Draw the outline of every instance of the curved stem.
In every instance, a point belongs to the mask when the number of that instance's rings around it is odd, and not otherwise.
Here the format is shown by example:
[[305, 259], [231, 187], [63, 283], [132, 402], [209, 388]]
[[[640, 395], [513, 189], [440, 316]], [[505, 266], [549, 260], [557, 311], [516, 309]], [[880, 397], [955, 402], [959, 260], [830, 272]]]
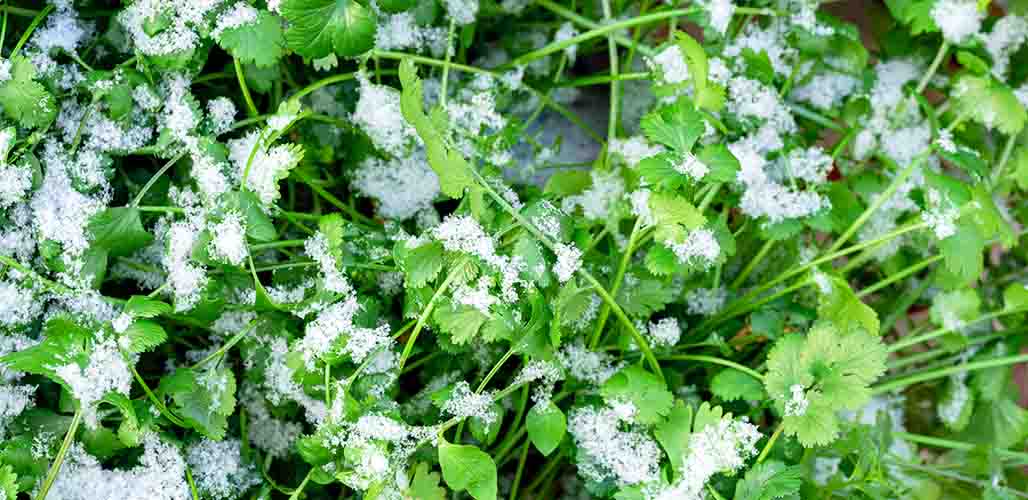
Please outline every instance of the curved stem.
[[314, 472], [315, 468], [312, 468], [307, 474], [304, 478], [300, 484], [292, 493], [289, 498], [289, 500], [298, 500], [303, 490], [305, 489], [306, 485], [312, 476]]
[[238, 58], [233, 58], [233, 60], [236, 76], [244, 99], [248, 110], [248, 115], [252, 118], [258, 116], [259, 113], [255, 105], [245, 80], [242, 66]]
[[785, 426], [781, 423], [779, 424], [757, 458], [755, 463], [760, 464], [764, 460], [783, 431]]
[[923, 92], [943, 61], [949, 49], [949, 42], [944, 40], [940, 46], [935, 57], [928, 70], [923, 76], [919, 82], [915, 90], [914, 94], [920, 94]]
[[[896, 431], [891, 434], [897, 438], [916, 443], [941, 448], [962, 451], [972, 451], [981, 445], [927, 436], [900, 431]], [[1002, 449], [996, 449], [995, 452], [999, 455], [1006, 458], [1014, 458], [1028, 463], [1028, 453], [1018, 451]]]
[[762, 260], [766, 257], [776, 240], [767, 240], [761, 247], [753, 258], [748, 261], [746, 265], [736, 278], [729, 284], [729, 289], [736, 289], [745, 282], [745, 280]]
[[257, 320], [253, 320], [244, 329], [237, 333], [227, 342], [217, 350], [193, 365], [193, 369], [198, 368], [215, 359], [219, 358], [239, 342], [257, 326]]
[[133, 199], [129, 205], [131, 207], [137, 207], [145, 195], [166, 171], [179, 160], [185, 156], [185, 152], [178, 154], [167, 162], [150, 178]]
[[667, 361], [695, 361], [715, 364], [728, 367], [742, 372], [762, 382], [764, 381], [764, 376], [758, 372], [752, 369], [735, 362], [728, 360], [712, 356], [700, 355], [688, 355], [683, 354], [677, 355], [662, 356], [659, 359]]
[[498, 371], [515, 352], [514, 345], [512, 345], [502, 357], [494, 364], [492, 368], [483, 379], [476, 389], [475, 393], [477, 394], [481, 393]]
[[83, 413], [81, 402], [73, 417], [64, 439], [53, 462], [50, 467], [48, 473], [34, 500], [45, 500], [49, 491], [56, 479], [67, 452], [74, 440], [77, 429], [81, 422]]

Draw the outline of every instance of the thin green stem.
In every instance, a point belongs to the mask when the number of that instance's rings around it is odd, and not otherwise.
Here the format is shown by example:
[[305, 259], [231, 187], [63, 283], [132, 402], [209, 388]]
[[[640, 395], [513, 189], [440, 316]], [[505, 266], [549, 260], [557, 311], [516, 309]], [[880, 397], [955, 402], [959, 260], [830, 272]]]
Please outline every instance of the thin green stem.
[[[938, 338], [954, 330], [953, 328], [942, 327], [920, 335], [904, 337], [888, 347], [889, 352], [896, 352], [911, 346], [924, 342]], [[1028, 308], [1011, 309], [995, 311], [983, 314], [973, 319], [962, 322], [962, 326], [968, 326], [977, 323], [994, 319], [1000, 317], [1013, 314], [1020, 314], [1028, 312]]]
[[[37, 13], [24, 32], [8, 57], [8, 59], [14, 59], [18, 54], [21, 49], [27, 42], [37, 27], [39, 26], [49, 13], [53, 11], [55, 7], [53, 4], [49, 4], [41, 11]], [[18, 14], [9, 7], [8, 6], [6, 11], [12, 14]]]
[[[892, 434], [894, 437], [915, 443], [940, 448], [961, 451], [972, 451], [981, 446], [976, 444], [922, 435], [899, 431], [894, 431]], [[1002, 457], [1016, 459], [1028, 462], [1028, 453], [1018, 451], [1002, 449], [995, 449], [996, 454]]]
[[926, 154], [921, 154], [911, 161], [911, 163], [897, 174], [883, 192], [878, 195], [871, 204], [829, 248], [828, 253], [836, 252], [851, 237], [860, 229], [863, 225], [897, 190], [912, 174], [917, 167], [926, 159]]
[[271, 242], [254, 244], [249, 246], [251, 253], [271, 249], [287, 248], [304, 246], [307, 240], [297, 239], [292, 240], [283, 240]]
[[658, 359], [666, 361], [694, 361], [715, 364], [738, 370], [762, 382], [764, 380], [764, 376], [758, 372], [752, 369], [732, 361], [712, 356], [700, 355], [675, 354], [661, 357]]
[[1003, 149], [1000, 157], [996, 163], [991, 175], [991, 182], [994, 186], [1001, 180], [1004, 168], [1010, 157], [1013, 149], [1016, 144], [1018, 135], [1014, 134], [1008, 137]]
[[1028, 362], [1028, 353], [990, 359], [916, 373], [873, 387], [872, 394], [876, 395], [886, 393], [905, 388], [914, 384], [938, 379], [961, 373], [966, 373], [978, 370], [999, 367]]
[[950, 46], [948, 41], [944, 40], [940, 46], [935, 57], [926, 73], [922, 77], [915, 89], [915, 94], [921, 94], [925, 89], [934, 75], [944, 60]]
[[729, 288], [734, 290], [741, 286], [757, 266], [767, 255], [773, 246], [776, 240], [767, 240], [761, 247], [753, 258], [748, 261], [746, 265], [736, 278], [729, 284]]
[[140, 190], [130, 203], [129, 207], [137, 207], [145, 195], [166, 171], [179, 160], [185, 156], [184, 152], [177, 155], [163, 165], [147, 182]]
[[[619, 85], [617, 78], [619, 71], [618, 49], [612, 34], [607, 34], [608, 46], [608, 62], [611, 79], [609, 86], [609, 112], [607, 138], [608, 146], [614, 143], [617, 135], [617, 127], [619, 115], [619, 109], [620, 105], [619, 100], [620, 96]], [[600, 0], [603, 12], [604, 22], [607, 23], [611, 22], [612, 14], [610, 4], [610, 0]], [[610, 147], [604, 149], [605, 155], [605, 163], [609, 163]]]
[[304, 183], [324, 199], [337, 208], [350, 216], [353, 222], [373, 228], [380, 225], [373, 220], [362, 214], [330, 193], [305, 174], [297, 170], [293, 170], [292, 174], [298, 177]]
[[449, 287], [459, 274], [462, 274], [465, 261], [460, 261], [453, 267], [439, 287], [430, 299], [425, 308], [419, 316], [418, 320], [408, 338], [401, 355], [397, 370], [402, 372], [404, 365], [409, 357], [419, 334], [425, 323], [434, 309], [436, 303], [442, 295]]
[[185, 469], [185, 473], [188, 485], [190, 489], [191, 495], [193, 500], [200, 500], [200, 498], [195, 482], [188, 464], [186, 464]]
[[174, 424], [182, 427], [186, 427], [185, 423], [170, 411], [161, 399], [156, 396], [136, 369], [134, 364], [130, 362], [126, 354], [126, 361], [133, 376], [143, 389], [145, 393], [161, 414]]
[[315, 470], [313, 467], [307, 474], [302, 481], [290, 495], [289, 500], [298, 500], [304, 489], [311, 478]]
[[33, 17], [38, 15], [40, 11], [24, 8], [17, 7], [8, 5], [0, 5], [0, 10], [11, 15], [22, 17]]
[[846, 132], [846, 128], [814, 111], [800, 104], [789, 102], [788, 106], [793, 113], [805, 119], [812, 121], [817, 124], [832, 130], [839, 132]]
[[4, 255], [0, 255], [0, 263], [16, 270], [22, 274], [36, 281], [55, 292], [65, 294], [72, 294], [73, 290], [61, 284], [45, 278], [29, 268], [21, 264], [12, 258]]
[[55, 481], [68, 451], [75, 438], [75, 435], [83, 417], [83, 411], [81, 402], [74, 415], [61, 445], [54, 460], [51, 465], [44, 481], [35, 497], [35, 500], [45, 500], [51, 487]]
[[259, 113], [252, 98], [246, 82], [242, 66], [238, 58], [233, 58], [235, 73], [244, 99], [247, 107], [248, 115], [252, 118], [258, 116]]
[[756, 459], [756, 463], [759, 464], [765, 459], [771, 450], [784, 429], [784, 425], [780, 422], [779, 424], [762, 450]]
[[455, 19], [451, 19], [447, 36], [447, 47], [442, 71], [440, 97], [440, 105], [445, 109], [447, 102], [447, 98], [449, 74], [454, 50], [453, 46], [454, 42], [453, 38], [455, 33], [456, 23]]
[[942, 259], [942, 255], [936, 255], [923, 260], [900, 271], [874, 284], [859, 291], [856, 295], [861, 298], [893, 284], [928, 267]]
[[[619, 290], [635, 247], [636, 241], [639, 231], [642, 227], [642, 218], [637, 218], [633, 225], [626, 247], [621, 259], [611, 286], [611, 294], [616, 296]], [[600, 311], [599, 315], [588, 345], [589, 349], [595, 349], [599, 342], [603, 330], [610, 313], [610, 305], [604, 304]]]
[[478, 394], [482, 392], [491, 380], [498, 372], [502, 366], [506, 363], [515, 352], [515, 345], [512, 345], [506, 352], [493, 366], [477, 387], [475, 393]]
[[530, 441], [526, 440], [522, 446], [521, 453], [520, 452], [518, 463], [513, 480], [509, 497], [510, 500], [516, 500], [518, 491], [518, 486], [520, 484], [530, 445]]
[[224, 344], [216, 351], [210, 354], [192, 366], [194, 370], [212, 361], [221, 357], [239, 342], [247, 335], [256, 328], [258, 322], [257, 320], [253, 320], [242, 330], [231, 337], [229, 341]]

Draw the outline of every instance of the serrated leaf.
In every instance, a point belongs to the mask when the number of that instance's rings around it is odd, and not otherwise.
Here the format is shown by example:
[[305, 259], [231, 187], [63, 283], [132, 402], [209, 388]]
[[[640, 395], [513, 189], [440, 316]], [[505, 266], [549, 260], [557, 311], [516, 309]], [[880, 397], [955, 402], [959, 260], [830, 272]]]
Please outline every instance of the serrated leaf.
[[954, 84], [954, 91], [953, 95], [958, 113], [966, 113], [975, 120], [989, 128], [995, 128], [1006, 135], [1015, 135], [1021, 131], [1028, 116], [1024, 107], [1010, 88], [988, 76], [979, 77], [969, 74], [964, 74]]
[[404, 59], [401, 63], [399, 72], [403, 91], [401, 97], [401, 111], [405, 120], [413, 126], [424, 143], [429, 163], [439, 179], [441, 192], [452, 198], [461, 198], [465, 189], [475, 185], [475, 180], [470, 171], [471, 167], [460, 153], [446, 146], [444, 139], [431, 119], [424, 113], [422, 83], [412, 60]]
[[474, 446], [451, 444], [441, 439], [438, 449], [439, 460], [443, 476], [448, 486], [454, 490], [459, 491], [466, 490], [470, 496], [477, 500], [495, 500], [497, 493], [497, 475], [496, 466], [491, 456]]
[[90, 218], [88, 228], [91, 235], [93, 246], [104, 250], [111, 256], [127, 256], [149, 244], [154, 238], [143, 228], [140, 218], [140, 213], [138, 209], [127, 207], [116, 207], [107, 209]]
[[969, 283], [977, 280], [984, 268], [982, 249], [986, 243], [979, 230], [973, 223], [962, 220], [957, 223], [956, 233], [938, 242], [943, 257], [943, 261], [947, 269], [964, 283]]
[[621, 370], [605, 382], [600, 391], [601, 395], [606, 399], [610, 400], [619, 399], [633, 403], [636, 409], [635, 417], [638, 422], [645, 425], [655, 424], [672, 409], [673, 397], [662, 380], [658, 377], [648, 372], [638, 365], [632, 365]]
[[704, 179], [711, 182], [731, 183], [735, 181], [738, 172], [740, 168], [740, 164], [738, 160], [724, 144], [718, 143], [703, 146], [695, 156], [707, 166], [709, 170]]
[[696, 112], [688, 101], [680, 100], [673, 105], [662, 107], [644, 116], [640, 123], [640, 127], [650, 141], [662, 144], [680, 154], [689, 153], [697, 140], [704, 132], [705, 128], [702, 115]]
[[377, 27], [374, 12], [354, 0], [285, 0], [281, 6], [281, 13], [291, 25], [285, 34], [287, 46], [306, 58], [320, 59], [332, 53], [345, 57], [355, 57], [373, 48]]
[[433, 314], [433, 318], [439, 325], [441, 331], [450, 335], [452, 341], [456, 344], [465, 344], [475, 338], [483, 324], [490, 318], [474, 307], [462, 304], [455, 304], [447, 301], [438, 305]]
[[710, 389], [712, 393], [725, 401], [745, 400], [750, 401], [759, 401], [763, 399], [764, 395], [763, 387], [761, 382], [753, 377], [741, 371], [729, 368], [721, 371], [711, 379]]
[[685, 404], [680, 400], [676, 400], [673, 406], [664, 420], [655, 427], [654, 436], [664, 450], [668, 457], [675, 475], [679, 475], [683, 465], [693, 424], [693, 411], [691, 406]]
[[151, 318], [172, 312], [172, 306], [164, 302], [152, 299], [145, 296], [134, 295], [129, 298], [124, 307], [123, 311], [133, 317], [138, 318]]
[[278, 235], [272, 220], [264, 211], [261, 203], [257, 196], [248, 190], [233, 191], [226, 195], [229, 205], [239, 211], [245, 222], [245, 232], [247, 237], [258, 242], [268, 242], [276, 240]]
[[645, 263], [647, 270], [657, 276], [668, 276], [677, 272], [682, 268], [675, 253], [665, 245], [657, 243], [651, 246], [645, 257]]
[[159, 390], [163, 393], [171, 396], [174, 402], [173, 410], [189, 425], [210, 439], [219, 440], [224, 438], [228, 424], [227, 417], [234, 412], [236, 384], [234, 375], [227, 367], [223, 366], [201, 371], [197, 371], [190, 368], [179, 368], [172, 374], [161, 379]]
[[529, 439], [544, 456], [548, 456], [555, 450], [562, 440], [566, 432], [566, 418], [563, 412], [552, 401], [548, 401], [544, 406], [536, 405], [528, 412], [526, 419], [526, 426]]
[[675, 299], [675, 290], [662, 280], [647, 278], [640, 278], [630, 283], [625, 283], [618, 291], [616, 298], [617, 303], [631, 316], [646, 317], [655, 312], [662, 310]]
[[18, 493], [18, 475], [11, 465], [3, 465], [0, 469], [0, 499], [5, 500], [16, 500]]
[[413, 477], [408, 488], [405, 493], [405, 497], [414, 500], [446, 500], [446, 489], [439, 485], [440, 477], [439, 473], [432, 472], [427, 463], [420, 462], [415, 467]]
[[132, 353], [140, 353], [148, 351], [164, 343], [167, 339], [167, 334], [160, 324], [154, 321], [143, 319], [139, 319], [129, 325], [122, 335], [129, 339], [127, 350]]
[[436, 241], [432, 241], [415, 248], [408, 250], [403, 261], [403, 265], [408, 286], [419, 288], [425, 286], [437, 277], [444, 265], [443, 250], [442, 244]]
[[736, 483], [735, 500], [776, 500], [797, 495], [802, 484], [802, 472], [799, 466], [788, 466], [778, 461], [770, 460], [756, 465], [747, 472], [742, 480]]
[[818, 313], [819, 317], [830, 320], [843, 331], [860, 328], [873, 335], [878, 335], [880, 322], [874, 309], [862, 302], [845, 280], [840, 277], [820, 274], [820, 279], [828, 284], [831, 289], [825, 293], [824, 289], [819, 302]]
[[285, 50], [285, 43], [280, 19], [266, 10], [260, 10], [255, 22], [236, 27], [226, 29], [221, 33], [218, 43], [235, 58], [244, 63], [251, 63], [259, 67], [271, 67], [278, 63]]
[[54, 97], [49, 93], [43, 85], [33, 80], [37, 74], [35, 68], [30, 60], [22, 56], [17, 56], [10, 60], [10, 78], [0, 84], [0, 101], [5, 115], [25, 127], [42, 127], [51, 123], [57, 114]]

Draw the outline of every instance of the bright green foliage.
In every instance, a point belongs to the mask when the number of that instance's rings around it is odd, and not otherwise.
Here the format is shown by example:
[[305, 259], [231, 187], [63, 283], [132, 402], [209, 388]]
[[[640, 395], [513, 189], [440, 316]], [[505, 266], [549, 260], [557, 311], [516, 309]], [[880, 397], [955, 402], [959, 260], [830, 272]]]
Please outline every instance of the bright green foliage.
[[642, 119], [640, 126], [649, 140], [663, 145], [680, 154], [689, 152], [697, 140], [705, 131], [703, 117], [692, 106], [688, 101], [682, 100], [673, 105], [666, 106], [648, 114]]
[[33, 80], [36, 76], [36, 70], [32, 63], [25, 57], [19, 56], [10, 61], [10, 79], [0, 83], [0, 98], [5, 116], [25, 127], [32, 128], [44, 127], [52, 122], [57, 113], [53, 97], [42, 84]]
[[457, 445], [441, 440], [438, 447], [439, 461], [441, 466], [443, 477], [449, 487], [456, 491], [466, 490], [470, 496], [477, 500], [495, 500], [497, 493], [497, 479], [496, 466], [491, 456], [474, 446], [466, 445]]
[[277, 16], [261, 9], [254, 24], [233, 28], [226, 29], [219, 38], [219, 44], [242, 63], [252, 63], [259, 67], [273, 67], [283, 55], [285, 47], [281, 21]]
[[984, 267], [982, 249], [986, 242], [979, 229], [972, 223], [963, 218], [958, 223], [954, 234], [939, 242], [939, 246], [946, 268], [962, 282], [967, 283], [977, 280]]
[[171, 375], [161, 379], [159, 391], [171, 397], [174, 403], [172, 409], [189, 425], [210, 439], [219, 440], [224, 438], [228, 423], [228, 416], [233, 413], [235, 405], [236, 382], [233, 372], [223, 366], [198, 371], [190, 368], [179, 368]]
[[[886, 350], [879, 337], [862, 329], [842, 330], [831, 323], [822, 321], [814, 325], [805, 337], [798, 335], [787, 335], [777, 342], [768, 356], [768, 373], [765, 379], [765, 389], [774, 402], [775, 408], [782, 414], [786, 434], [796, 436], [805, 447], [829, 444], [838, 435], [839, 423], [837, 412], [844, 409], [857, 410], [870, 399], [869, 385], [885, 372]], [[786, 413], [787, 406], [793, 399], [793, 386], [801, 387], [808, 404], [804, 411]]]
[[931, 320], [941, 327], [949, 327], [953, 325], [961, 325], [978, 318], [981, 305], [981, 301], [974, 289], [961, 289], [939, 294], [934, 298], [930, 312]]
[[471, 167], [460, 153], [445, 144], [444, 136], [433, 121], [424, 113], [422, 84], [413, 61], [406, 59], [400, 64], [400, 78], [403, 88], [401, 99], [401, 110], [405, 120], [413, 126], [424, 143], [430, 165], [439, 178], [440, 186], [443, 193], [453, 198], [460, 198], [466, 188], [476, 184], [470, 171]]
[[89, 230], [93, 237], [93, 246], [107, 251], [111, 257], [126, 256], [150, 243], [153, 238], [143, 227], [140, 218], [140, 214], [137, 209], [126, 207], [117, 207], [108, 209], [92, 217], [89, 224]]
[[742, 480], [736, 483], [735, 500], [775, 500], [790, 497], [797, 495], [802, 484], [802, 474], [799, 466], [788, 466], [781, 462], [770, 460], [756, 465], [746, 473]]
[[649, 199], [649, 206], [656, 225], [655, 239], [662, 242], [679, 242], [684, 239], [688, 231], [701, 227], [706, 221], [705, 217], [687, 200], [683, 197], [664, 193], [653, 193]]
[[124, 309], [125, 313], [137, 318], [152, 318], [171, 313], [173, 309], [169, 304], [143, 296], [135, 295], [127, 300]]
[[433, 314], [433, 318], [439, 325], [441, 331], [450, 335], [451, 341], [457, 344], [466, 344], [476, 337], [481, 328], [490, 318], [474, 307], [462, 304], [456, 304], [446, 301], [438, 304]]
[[638, 422], [645, 425], [654, 424], [670, 411], [673, 403], [673, 395], [668, 391], [664, 382], [638, 365], [633, 365], [623, 369], [609, 379], [601, 388], [601, 395], [607, 399], [620, 399], [634, 403], [637, 412], [635, 417]]
[[543, 455], [548, 456], [557, 448], [566, 432], [566, 418], [562, 410], [551, 402], [543, 406], [535, 405], [528, 413], [526, 417], [526, 427], [529, 438], [535, 446]]
[[415, 465], [413, 476], [410, 482], [410, 488], [404, 493], [410, 498], [414, 500], [444, 500], [447, 498], [445, 488], [439, 486], [440, 477], [439, 473], [431, 471], [427, 463], [422, 462]]
[[763, 387], [760, 381], [756, 379], [752, 376], [738, 370], [729, 368], [721, 371], [711, 379], [711, 384], [710, 389], [713, 394], [726, 401], [743, 400], [757, 401], [762, 399], [764, 395]]
[[155, 321], [143, 319], [135, 320], [122, 334], [128, 339], [126, 350], [132, 353], [139, 353], [149, 351], [162, 344], [167, 340], [167, 334], [161, 325]]
[[[860, 300], [845, 280], [840, 277], [821, 274], [814, 277], [815, 281], [820, 280], [826, 282], [831, 289], [827, 291], [823, 290], [819, 303], [818, 316], [831, 321], [842, 331], [861, 329], [874, 336], [878, 335], [880, 322], [874, 310]], [[818, 286], [822, 286], [819, 281]]]
[[967, 113], [978, 122], [990, 128], [994, 127], [1002, 133], [1008, 135], [1014, 135], [1021, 131], [1028, 116], [1023, 105], [1019, 102], [1011, 89], [989, 77], [983, 77], [968, 75], [963, 75], [954, 84], [956, 89], [960, 89], [960, 93], [954, 95], [958, 112]]
[[88, 356], [91, 351], [94, 339], [93, 332], [64, 316], [57, 316], [47, 321], [45, 328], [46, 336], [40, 343], [26, 349], [10, 353], [0, 359], [0, 363], [11, 369], [45, 376], [63, 385], [66, 383], [56, 374], [55, 369], [71, 362], [83, 363], [88, 360]]
[[375, 16], [373, 11], [354, 0], [283, 0], [281, 8], [281, 12], [290, 25], [285, 34], [287, 46], [302, 56], [317, 59], [333, 54], [345, 57], [355, 57], [373, 48], [376, 26]]
[[407, 282], [411, 287], [423, 287], [436, 278], [444, 266], [443, 247], [439, 242], [430, 242], [411, 249], [406, 248], [406, 243], [400, 243], [402, 256], [401, 264], [404, 268]]
[[680, 400], [676, 400], [673, 406], [668, 412], [666, 418], [655, 426], [654, 435], [668, 457], [674, 471], [681, 470], [688, 445], [689, 436], [693, 425], [693, 410], [691, 406], [685, 404]]
[[0, 495], [2, 500], [16, 500], [18, 492], [18, 476], [11, 465], [0, 466]]

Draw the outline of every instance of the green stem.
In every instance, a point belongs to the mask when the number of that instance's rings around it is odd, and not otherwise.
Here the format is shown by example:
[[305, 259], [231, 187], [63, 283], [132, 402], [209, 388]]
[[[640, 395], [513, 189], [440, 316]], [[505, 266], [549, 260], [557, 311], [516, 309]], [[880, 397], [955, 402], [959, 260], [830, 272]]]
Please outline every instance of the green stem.
[[1017, 141], [1017, 134], [1008, 137], [1003, 149], [1000, 157], [996, 163], [991, 175], [991, 183], [994, 185], [998, 183], [1002, 176], [1004, 168], [1008, 160]]
[[674, 355], [663, 356], [658, 359], [668, 361], [695, 361], [715, 364], [728, 367], [742, 372], [762, 382], [764, 381], [764, 376], [752, 369], [735, 362], [728, 360], [712, 356], [700, 355], [691, 355], [680, 354]]
[[72, 289], [43, 277], [29, 268], [22, 265], [11, 257], [0, 255], [0, 263], [16, 270], [22, 274], [31, 278], [37, 281], [53, 291], [64, 294], [69, 294], [74, 293]]
[[615, 80], [622, 82], [627, 81], [649, 80], [652, 76], [650, 73], [636, 72], [631, 73], [619, 73], [616, 78], [610, 75], [597, 75], [578, 78], [571, 80], [564, 80], [557, 83], [556, 87], [580, 87], [607, 84]]
[[126, 355], [126, 361], [133, 376], [143, 389], [145, 393], [161, 414], [174, 424], [181, 427], [186, 427], [185, 422], [180, 419], [171, 412], [160, 398], [155, 395], [138, 372], [135, 367], [130, 361]]
[[785, 426], [781, 423], [779, 424], [768, 441], [763, 448], [756, 460], [756, 464], [760, 464], [764, 460], [783, 431]]
[[0, 10], [11, 15], [22, 17], [33, 17], [38, 15], [40, 11], [12, 6], [8, 5], [0, 5]]
[[[952, 331], [952, 328], [943, 327], [925, 333], [920, 335], [906, 337], [899, 340], [888, 347], [890, 353], [899, 351], [908, 347], [940, 337]], [[1016, 308], [1018, 309], [1000, 310], [983, 314], [976, 318], [963, 322], [962, 326], [967, 326], [981, 322], [1012, 314], [1019, 314], [1028, 312], [1028, 308]]]
[[[887, 363], [886, 366], [888, 370], [897, 370], [907, 366], [936, 358], [944, 355], [954, 353], [951, 348], [942, 347], [896, 359]], [[968, 340], [968, 345], [976, 345], [985, 343], [1005, 337], [1012, 334], [1009, 331], [985, 336], [975, 336]], [[1023, 329], [1020, 333], [1024, 333]]]
[[[891, 434], [897, 438], [916, 443], [934, 447], [968, 452], [973, 451], [981, 446], [976, 444], [927, 436], [900, 431], [895, 431]], [[1028, 461], [1028, 453], [1018, 451], [1002, 449], [995, 449], [996, 454], [1002, 457], [1017, 459], [1023, 461]]]
[[373, 220], [365, 216], [337, 198], [319, 185], [305, 174], [297, 170], [293, 170], [292, 174], [297, 176], [303, 182], [319, 195], [335, 207], [348, 214], [353, 222], [365, 225], [373, 228], [379, 225]]
[[404, 365], [409, 357], [415, 342], [422, 328], [434, 309], [436, 303], [442, 295], [449, 287], [455, 278], [462, 273], [466, 262], [462, 260], [457, 263], [451, 270], [431, 298], [424, 311], [419, 315], [418, 320], [408, 338], [401, 355], [397, 370], [402, 372]]
[[978, 370], [999, 367], [1028, 362], [1028, 354], [1016, 355], [990, 359], [953, 366], [917, 373], [876, 386], [872, 388], [872, 394], [876, 395], [891, 392], [914, 384], [946, 377], [958, 373], [965, 373]]
[[193, 500], [201, 500], [199, 495], [196, 487], [195, 482], [188, 464], [186, 464], [185, 473], [188, 485], [190, 489], [191, 495]]
[[[619, 98], [620, 96], [619, 85], [617, 78], [619, 71], [618, 49], [612, 35], [608, 33], [607, 37], [608, 43], [608, 62], [610, 74], [612, 79], [609, 85], [609, 112], [607, 138], [608, 145], [613, 144], [617, 134], [617, 123], [619, 116]], [[612, 15], [610, 4], [610, 0], [600, 0], [603, 12], [604, 22], [608, 23], [611, 21]], [[605, 153], [605, 163], [609, 163], [609, 155], [610, 147], [604, 149]], [[635, 33], [638, 35], [638, 28]], [[645, 11], [645, 4], [643, 8]]]
[[178, 161], [185, 156], [184, 152], [177, 155], [163, 165], [146, 183], [132, 200], [129, 206], [132, 207], [137, 207], [145, 195], [165, 172]]
[[[48, 4], [43, 10], [38, 12], [24, 32], [8, 57], [8, 59], [14, 59], [18, 54], [22, 47], [26, 44], [34, 30], [39, 26], [49, 13], [53, 11], [55, 7], [53, 4]], [[11, 14], [17, 14], [13, 10], [8, 10]]]
[[915, 89], [915, 94], [920, 94], [923, 92], [943, 61], [949, 49], [949, 42], [944, 40], [940, 46], [935, 57], [928, 70], [923, 76]]
[[303, 246], [307, 240], [298, 239], [293, 240], [283, 240], [271, 242], [254, 244], [249, 246], [251, 253], [271, 249], [285, 248]]
[[83, 414], [81, 402], [73, 417], [63, 441], [43, 483], [38, 491], [34, 500], [45, 500], [49, 491], [56, 479], [67, 452], [74, 440], [77, 429], [81, 422]]
[[[625, 250], [621, 259], [613, 281], [611, 285], [611, 294], [616, 296], [619, 290], [625, 274], [635, 246], [638, 233], [642, 226], [642, 222], [641, 218], [637, 218], [634, 224]], [[590, 338], [588, 345], [589, 349], [595, 349], [599, 342], [603, 330], [610, 313], [610, 305], [604, 304], [598, 316], [596, 325]]]
[[868, 287], [861, 290], [856, 295], [861, 298], [877, 291], [916, 273], [942, 259], [942, 255], [937, 255], [923, 260], [900, 271]]
[[802, 105], [790, 102], [787, 105], [793, 113], [803, 118], [811, 121], [826, 128], [840, 132], [846, 132], [846, 128], [810, 109]]
[[[536, 0], [535, 3], [544, 8], [573, 23], [585, 28], [592, 30], [601, 29], [603, 25], [579, 14], [550, 0]], [[654, 56], [654, 51], [648, 47], [621, 35], [616, 34], [612, 36], [616, 42], [621, 45], [649, 57]]]
[[307, 474], [304, 478], [300, 484], [293, 492], [290, 496], [288, 500], [298, 500], [300, 497], [308, 482], [311, 478], [313, 474], [315, 469], [313, 467]]
[[475, 393], [477, 394], [481, 393], [491, 380], [512, 355], [515, 354], [515, 348], [513, 344], [501, 358], [493, 366], [476, 389]]
[[240, 88], [248, 110], [248, 115], [252, 118], [258, 116], [259, 113], [255, 105], [245, 80], [245, 77], [242, 66], [238, 58], [233, 58], [235, 72]]
[[522, 448], [512, 485], [509, 497], [510, 500], [516, 500], [518, 491], [518, 486], [520, 484], [530, 445], [530, 441], [526, 440], [522, 446]]
[[763, 259], [765, 258], [774, 244], [776, 240], [767, 240], [761, 247], [753, 258], [748, 261], [746, 265], [737, 277], [733, 280], [729, 286], [730, 289], [736, 289], [744, 283], [746, 279]]
[[237, 333], [227, 342], [217, 350], [192, 366], [194, 370], [204, 365], [209, 362], [222, 356], [239, 342], [257, 326], [257, 320], [253, 320], [244, 329]]
[[448, 29], [447, 42], [447, 47], [444, 62], [442, 69], [440, 100], [440, 104], [442, 108], [446, 109], [448, 86], [449, 72], [452, 60], [452, 56], [454, 51], [453, 45], [454, 43], [453, 39], [457, 22], [452, 18]]

